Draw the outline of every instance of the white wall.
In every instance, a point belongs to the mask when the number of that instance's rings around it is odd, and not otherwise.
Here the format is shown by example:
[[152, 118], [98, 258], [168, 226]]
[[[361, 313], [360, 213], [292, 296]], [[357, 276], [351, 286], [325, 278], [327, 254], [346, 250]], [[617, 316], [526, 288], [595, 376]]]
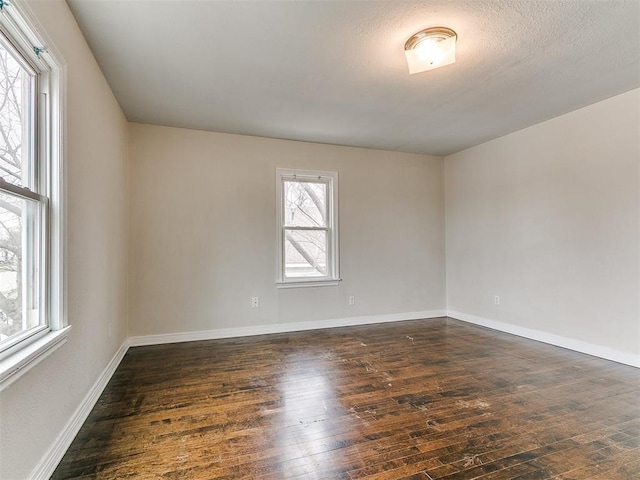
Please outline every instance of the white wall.
[[[443, 158], [399, 153], [133, 124], [130, 131], [131, 179], [131, 285], [130, 334], [135, 335], [159, 334], [352, 317], [445, 309]], [[276, 289], [275, 167], [339, 171], [339, 197], [341, 285], [330, 287]], [[251, 296], [260, 296], [260, 308], [251, 309]], [[347, 298], [353, 294], [357, 305], [348, 307]]]
[[[640, 354], [640, 273], [639, 236], [640, 90], [634, 90], [445, 158], [447, 246], [447, 290], [449, 310], [571, 339], [625, 355]], [[494, 305], [494, 295], [500, 295], [501, 305]]]
[[[128, 233], [127, 180], [128, 174], [126, 158], [128, 127], [125, 119], [79, 30], [65, 2], [61, 0], [34, 1], [27, 2], [67, 63], [67, 145], [66, 168], [68, 320], [73, 327], [68, 342], [0, 394], [0, 478], [6, 480], [31, 478], [31, 472], [45, 455], [87, 393], [127, 335], [127, 241]], [[112, 338], [108, 340], [108, 326], [110, 322], [114, 325]]]

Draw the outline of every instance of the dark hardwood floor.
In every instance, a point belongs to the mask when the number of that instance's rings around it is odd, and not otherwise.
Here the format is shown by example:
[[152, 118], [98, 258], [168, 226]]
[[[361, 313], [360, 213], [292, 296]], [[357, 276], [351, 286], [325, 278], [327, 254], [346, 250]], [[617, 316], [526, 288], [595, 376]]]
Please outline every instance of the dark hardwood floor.
[[640, 479], [640, 370], [630, 367], [451, 320], [439, 319], [264, 336], [131, 348], [52, 477], [54, 478], [147, 479], [472, 479], [493, 480], [522, 479]]

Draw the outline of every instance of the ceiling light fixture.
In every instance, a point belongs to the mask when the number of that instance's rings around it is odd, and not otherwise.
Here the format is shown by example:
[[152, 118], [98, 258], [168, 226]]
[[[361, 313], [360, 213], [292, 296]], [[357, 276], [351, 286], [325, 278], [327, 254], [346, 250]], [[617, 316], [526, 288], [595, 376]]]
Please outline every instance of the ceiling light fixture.
[[405, 52], [410, 74], [418, 73], [430, 70], [450, 64], [455, 62], [455, 49], [457, 37], [456, 33], [451, 29], [444, 27], [432, 27], [418, 32], [408, 39], [405, 45]]

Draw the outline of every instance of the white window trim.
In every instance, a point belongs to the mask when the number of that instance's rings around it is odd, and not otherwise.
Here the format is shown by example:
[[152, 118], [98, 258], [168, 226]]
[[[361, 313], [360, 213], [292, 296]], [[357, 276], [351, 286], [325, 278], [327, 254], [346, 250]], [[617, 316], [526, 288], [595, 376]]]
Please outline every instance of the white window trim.
[[[65, 193], [63, 161], [66, 142], [65, 133], [66, 65], [62, 57], [48, 37], [38, 27], [38, 22], [26, 4], [20, 0], [14, 0], [5, 4], [0, 12], [0, 25], [23, 52], [31, 54], [30, 58], [46, 73], [46, 84], [38, 94], [45, 93], [48, 97], [46, 111], [38, 112], [42, 122], [37, 129], [41, 139], [38, 145], [40, 155], [44, 155], [48, 175], [46, 189], [48, 194], [47, 217], [47, 240], [45, 272], [45, 293], [44, 304], [47, 324], [5, 351], [0, 359], [0, 391], [4, 390], [66, 342], [71, 328], [67, 325], [66, 312], [66, 277], [64, 272], [65, 228], [64, 205]], [[39, 55], [35, 56], [34, 47], [45, 48]]]
[[68, 334], [71, 327], [68, 326], [61, 329], [53, 331], [48, 331], [44, 334], [39, 336], [15, 353], [0, 362], [0, 391], [7, 388], [26, 373], [67, 341]]
[[[338, 198], [338, 172], [307, 170], [276, 168], [276, 217], [277, 239], [277, 272], [276, 287], [281, 288], [336, 286], [341, 281], [339, 271], [339, 237]], [[329, 187], [327, 196], [330, 200], [328, 208], [329, 225], [328, 246], [329, 275], [325, 277], [313, 277], [289, 279], [285, 278], [284, 257], [284, 220], [283, 183], [285, 178], [295, 178], [312, 180], [319, 179], [327, 181]]]

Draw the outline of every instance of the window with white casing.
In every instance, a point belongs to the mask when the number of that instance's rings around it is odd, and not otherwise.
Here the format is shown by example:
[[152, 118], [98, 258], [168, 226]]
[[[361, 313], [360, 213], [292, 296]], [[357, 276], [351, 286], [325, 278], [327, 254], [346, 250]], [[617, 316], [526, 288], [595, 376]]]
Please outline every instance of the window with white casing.
[[62, 266], [62, 247], [61, 106], [61, 70], [59, 61], [32, 25], [28, 15], [19, 3], [0, 0], [0, 390], [6, 387], [65, 341], [68, 329], [64, 326]]
[[277, 169], [277, 221], [278, 243], [278, 277], [277, 282], [279, 287], [317, 286], [336, 285], [339, 281], [338, 220], [338, 174], [334, 172]]

